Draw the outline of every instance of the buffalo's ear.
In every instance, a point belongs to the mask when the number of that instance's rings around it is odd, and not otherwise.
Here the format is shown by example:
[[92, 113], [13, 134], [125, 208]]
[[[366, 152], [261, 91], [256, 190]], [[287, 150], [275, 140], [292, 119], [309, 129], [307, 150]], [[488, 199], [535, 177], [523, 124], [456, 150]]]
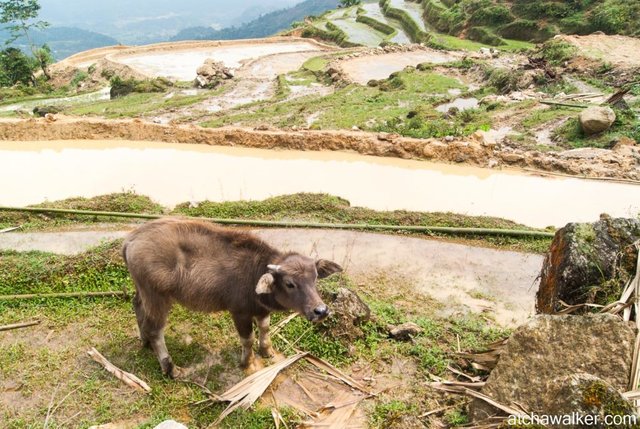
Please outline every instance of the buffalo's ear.
[[321, 259], [316, 261], [316, 267], [318, 274], [318, 278], [322, 279], [327, 277], [335, 273], [342, 272], [343, 268], [339, 265], [334, 262], [327, 260]]
[[260, 277], [255, 290], [257, 294], [268, 294], [273, 292], [274, 277], [271, 273], [266, 273]]

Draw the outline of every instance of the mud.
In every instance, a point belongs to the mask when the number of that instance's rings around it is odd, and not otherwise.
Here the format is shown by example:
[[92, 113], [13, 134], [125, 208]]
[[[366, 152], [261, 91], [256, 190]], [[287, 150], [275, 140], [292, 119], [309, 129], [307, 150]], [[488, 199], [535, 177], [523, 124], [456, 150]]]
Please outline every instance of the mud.
[[122, 140], [204, 144], [222, 146], [236, 146], [267, 149], [286, 149], [308, 151], [351, 151], [366, 155], [457, 163], [496, 168], [507, 166], [533, 169], [543, 172], [554, 172], [587, 177], [640, 180], [640, 148], [636, 146], [626, 146], [619, 150], [595, 149], [578, 149], [561, 152], [520, 151], [486, 142], [481, 136], [445, 141], [437, 139], [418, 139], [356, 131], [295, 131], [273, 130], [261, 131], [243, 128], [228, 127], [209, 129], [193, 126], [161, 125], [134, 120], [110, 121], [95, 119], [73, 119], [60, 117], [56, 122], [34, 119], [0, 119], [0, 140], [13, 141], [74, 140]]

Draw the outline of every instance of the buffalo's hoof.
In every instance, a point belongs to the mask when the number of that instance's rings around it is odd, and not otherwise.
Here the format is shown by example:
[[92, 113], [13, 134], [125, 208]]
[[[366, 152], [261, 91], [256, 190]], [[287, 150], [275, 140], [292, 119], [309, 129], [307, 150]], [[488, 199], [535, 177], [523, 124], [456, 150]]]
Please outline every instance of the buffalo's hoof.
[[253, 358], [246, 365], [242, 365], [243, 370], [246, 375], [250, 375], [264, 368], [264, 365], [263, 365], [261, 360]]
[[270, 358], [274, 357], [277, 353], [276, 352], [271, 345], [267, 347], [261, 348], [260, 347], [259, 352], [260, 356], [264, 358]]

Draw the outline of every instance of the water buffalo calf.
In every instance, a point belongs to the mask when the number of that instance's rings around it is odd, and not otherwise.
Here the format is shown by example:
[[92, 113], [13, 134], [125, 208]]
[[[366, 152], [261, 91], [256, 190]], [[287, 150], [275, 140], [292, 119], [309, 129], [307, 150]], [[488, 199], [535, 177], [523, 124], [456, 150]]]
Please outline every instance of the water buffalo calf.
[[250, 233], [221, 228], [205, 222], [180, 219], [164, 219], [146, 223], [128, 235], [123, 244], [122, 254], [135, 285], [134, 307], [143, 345], [153, 348], [164, 374], [174, 378], [180, 375], [180, 369], [174, 365], [165, 344], [164, 329], [171, 306], [177, 302], [190, 309], [205, 312], [229, 310], [242, 343], [241, 365], [246, 368], [253, 365], [253, 320], [256, 320], [259, 330], [259, 348], [261, 356], [270, 357], [274, 353], [269, 336], [270, 312], [275, 311], [294, 310], [313, 322], [322, 321], [330, 313], [316, 289], [316, 280], [343, 270], [338, 264], [323, 259], [315, 260], [297, 253], [285, 253], [278, 251]]

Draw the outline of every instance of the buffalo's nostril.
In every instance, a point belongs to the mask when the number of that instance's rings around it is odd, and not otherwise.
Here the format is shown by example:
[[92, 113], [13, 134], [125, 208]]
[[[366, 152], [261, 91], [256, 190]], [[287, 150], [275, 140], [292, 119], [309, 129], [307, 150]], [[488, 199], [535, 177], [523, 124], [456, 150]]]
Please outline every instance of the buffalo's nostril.
[[322, 304], [323, 305], [320, 305], [314, 309], [314, 313], [319, 316], [323, 316], [327, 315], [328, 311], [328, 307], [326, 305]]

